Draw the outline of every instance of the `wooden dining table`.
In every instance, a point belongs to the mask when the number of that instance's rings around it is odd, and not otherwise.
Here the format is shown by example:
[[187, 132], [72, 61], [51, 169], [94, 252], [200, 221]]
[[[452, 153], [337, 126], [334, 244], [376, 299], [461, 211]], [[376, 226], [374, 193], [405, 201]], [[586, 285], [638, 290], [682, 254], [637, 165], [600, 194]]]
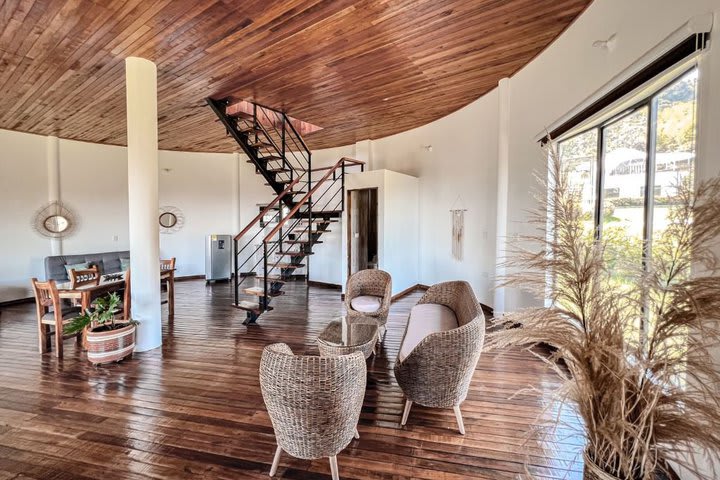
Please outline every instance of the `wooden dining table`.
[[[90, 307], [93, 300], [106, 294], [122, 290], [125, 286], [125, 280], [124, 273], [111, 274], [101, 275], [98, 284], [89, 284], [73, 287], [71, 281], [57, 283], [56, 285], [58, 292], [60, 298], [78, 300], [83, 312]], [[175, 269], [166, 269], [161, 271], [161, 283], [167, 282], [168, 299], [161, 303], [168, 303], [169, 315], [170, 319], [174, 317], [174, 275]], [[121, 278], [115, 278], [116, 275], [121, 275]]]

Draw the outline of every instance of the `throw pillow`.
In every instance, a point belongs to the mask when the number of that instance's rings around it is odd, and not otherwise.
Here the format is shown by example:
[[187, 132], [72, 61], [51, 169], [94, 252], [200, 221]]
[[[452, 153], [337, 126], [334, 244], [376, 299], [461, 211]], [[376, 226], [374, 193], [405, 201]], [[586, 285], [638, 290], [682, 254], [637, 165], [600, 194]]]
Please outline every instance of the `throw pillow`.
[[72, 264], [68, 264], [64, 265], [68, 278], [70, 278], [70, 270], [79, 270], [86, 269], [90, 268], [89, 262], [84, 262], [82, 263]]

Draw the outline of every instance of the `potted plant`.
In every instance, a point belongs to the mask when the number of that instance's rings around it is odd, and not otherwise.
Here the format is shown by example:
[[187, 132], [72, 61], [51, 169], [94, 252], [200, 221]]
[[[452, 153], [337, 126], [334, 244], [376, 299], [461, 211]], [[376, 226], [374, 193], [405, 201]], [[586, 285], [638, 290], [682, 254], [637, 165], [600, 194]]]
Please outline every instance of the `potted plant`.
[[121, 301], [116, 292], [96, 300], [91, 308], [81, 315], [75, 318], [64, 328], [68, 334], [74, 334], [86, 330], [87, 359], [94, 364], [98, 364], [119, 361], [132, 354], [135, 347], [135, 335], [137, 322], [132, 320], [125, 322], [116, 322], [116, 315]]
[[[539, 196], [533, 219], [539, 234], [523, 238], [523, 246], [511, 252], [504, 286], [523, 289], [549, 298], [548, 308], [532, 308], [512, 313], [496, 321], [501, 327], [489, 337], [488, 348], [545, 344], [554, 347], [552, 355], [542, 357], [564, 380], [556, 398], [562, 407], [574, 407], [583, 421], [586, 441], [584, 478], [636, 480], [671, 478], [671, 462], [698, 478], [708, 478], [696, 462], [697, 452], [720, 461], [720, 366], [713, 364], [711, 353], [720, 346], [720, 280], [715, 252], [720, 232], [720, 178], [704, 182], [695, 192], [688, 184], [680, 185], [669, 209], [667, 229], [653, 242], [652, 255], [641, 265], [627, 265], [623, 244], [598, 239], [581, 207], [581, 193], [570, 184], [568, 170], [551, 146], [546, 195]], [[547, 224], [548, 214], [552, 217], [552, 228]]]

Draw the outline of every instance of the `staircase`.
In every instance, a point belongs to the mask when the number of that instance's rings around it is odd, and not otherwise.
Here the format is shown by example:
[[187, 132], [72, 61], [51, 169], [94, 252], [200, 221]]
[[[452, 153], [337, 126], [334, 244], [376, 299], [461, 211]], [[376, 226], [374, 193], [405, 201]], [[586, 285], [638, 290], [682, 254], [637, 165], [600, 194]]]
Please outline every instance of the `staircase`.
[[271, 304], [274, 299], [284, 294], [283, 287], [287, 281], [298, 278], [308, 279], [310, 260], [324, 233], [328, 233], [332, 224], [338, 222], [344, 209], [344, 179], [346, 170], [353, 168], [357, 171], [364, 171], [364, 162], [342, 157], [333, 166], [312, 169], [312, 155], [299, 132], [305, 125], [280, 111], [246, 101], [218, 100], [208, 98], [207, 102], [227, 131], [239, 145], [255, 168], [275, 194], [275, 198], [267, 205], [258, 205], [259, 213], [234, 239], [233, 259], [234, 306], [247, 312], [244, 325], [255, 324], [261, 314], [274, 308]]

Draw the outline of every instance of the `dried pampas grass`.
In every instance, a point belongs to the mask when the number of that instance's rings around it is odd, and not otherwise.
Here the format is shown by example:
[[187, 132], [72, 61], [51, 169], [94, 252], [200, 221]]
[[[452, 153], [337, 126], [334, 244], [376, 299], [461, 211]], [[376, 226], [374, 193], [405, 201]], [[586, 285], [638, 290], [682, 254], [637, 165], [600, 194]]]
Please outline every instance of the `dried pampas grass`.
[[[712, 349], [720, 349], [720, 281], [717, 258], [713, 252], [720, 234], [720, 178], [705, 182], [695, 191], [681, 184], [670, 214], [670, 225], [653, 247], [653, 257], [644, 269], [615, 262], [613, 273], [606, 269], [612, 246], [592, 240], [585, 228], [579, 193], [570, 186], [568, 173], [554, 147], [549, 147], [549, 174], [532, 220], [538, 227], [538, 234], [522, 239], [523, 248], [515, 248], [506, 267], [511, 272], [503, 285], [550, 297], [551, 307], [528, 309], [511, 314], [495, 321], [503, 327], [490, 335], [488, 348], [501, 349], [515, 345], [530, 347], [543, 343], [554, 346], [558, 351], [546, 360], [565, 381], [556, 399], [575, 408], [585, 423], [586, 455], [602, 470], [621, 479], [651, 479], [668, 469], [666, 462], [673, 462], [700, 478], [705, 478], [695, 460], [698, 449], [714, 460], [720, 460], [720, 374], [711, 359]], [[618, 269], [624, 269], [624, 286], [612, 281]], [[546, 227], [548, 212], [552, 212], [554, 228], [548, 237]], [[638, 325], [648, 325], [643, 334], [638, 333]], [[548, 290], [548, 278], [553, 286]]]

